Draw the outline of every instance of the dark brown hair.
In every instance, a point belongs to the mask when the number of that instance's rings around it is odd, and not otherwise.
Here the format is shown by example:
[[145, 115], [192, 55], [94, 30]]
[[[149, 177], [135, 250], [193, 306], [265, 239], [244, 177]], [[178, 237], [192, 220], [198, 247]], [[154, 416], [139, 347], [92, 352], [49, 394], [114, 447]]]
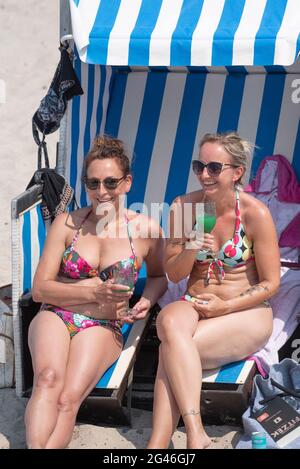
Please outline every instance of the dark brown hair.
[[85, 159], [83, 169], [83, 177], [86, 177], [87, 172], [88, 168], [92, 161], [106, 159], [111, 158], [116, 159], [119, 166], [124, 176], [130, 174], [130, 165], [128, 157], [125, 151], [123, 142], [121, 140], [105, 135], [97, 136], [94, 140], [91, 148]]

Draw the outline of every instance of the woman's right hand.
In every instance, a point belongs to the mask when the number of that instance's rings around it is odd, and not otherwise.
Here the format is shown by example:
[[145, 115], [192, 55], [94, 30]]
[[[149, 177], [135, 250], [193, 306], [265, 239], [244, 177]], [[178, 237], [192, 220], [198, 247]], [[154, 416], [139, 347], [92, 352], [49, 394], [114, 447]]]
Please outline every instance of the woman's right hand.
[[100, 304], [115, 303], [125, 302], [129, 300], [133, 293], [133, 291], [129, 290], [127, 286], [119, 284], [112, 283], [111, 279], [106, 281], [99, 284], [94, 288], [95, 302]]

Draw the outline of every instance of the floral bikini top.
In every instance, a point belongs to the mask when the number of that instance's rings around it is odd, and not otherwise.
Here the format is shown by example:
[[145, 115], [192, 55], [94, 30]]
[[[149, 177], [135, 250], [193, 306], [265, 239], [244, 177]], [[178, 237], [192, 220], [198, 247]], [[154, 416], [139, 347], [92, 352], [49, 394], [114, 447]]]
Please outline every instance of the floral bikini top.
[[213, 276], [215, 268], [221, 282], [225, 278], [224, 264], [229, 267], [233, 268], [242, 266], [251, 261], [255, 258], [252, 241], [249, 240], [246, 235], [244, 229], [241, 219], [239, 194], [236, 190], [236, 202], [235, 211], [236, 213], [235, 230], [233, 238], [225, 242], [215, 257], [213, 257], [210, 253], [199, 250], [196, 257], [196, 262], [201, 262], [208, 261], [209, 263], [206, 282], [208, 283]]
[[125, 218], [129, 240], [132, 252], [132, 255], [128, 258], [118, 261], [101, 271], [97, 269], [92, 268], [86, 260], [78, 254], [78, 253], [74, 248], [81, 232], [83, 225], [91, 213], [91, 210], [84, 219], [75, 234], [69, 247], [67, 247], [63, 254], [59, 272], [59, 275], [74, 279], [84, 279], [99, 276], [101, 280], [105, 281], [112, 278], [113, 269], [117, 268], [122, 272], [131, 269], [134, 265], [135, 277], [135, 283], [137, 282], [139, 269], [135, 250], [130, 232], [129, 224], [129, 220], [127, 216]]

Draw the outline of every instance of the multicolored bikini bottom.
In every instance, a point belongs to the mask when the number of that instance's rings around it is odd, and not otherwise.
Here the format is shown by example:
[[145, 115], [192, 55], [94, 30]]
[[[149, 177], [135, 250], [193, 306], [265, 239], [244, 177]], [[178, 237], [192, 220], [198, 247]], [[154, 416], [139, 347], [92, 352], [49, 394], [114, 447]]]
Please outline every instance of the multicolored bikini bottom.
[[71, 339], [79, 332], [85, 329], [96, 326], [100, 326], [105, 327], [110, 329], [119, 335], [122, 335], [121, 328], [121, 322], [117, 320], [97, 319], [78, 313], [66, 310], [62, 308], [49, 304], [42, 304], [40, 311], [50, 311], [54, 313], [62, 319], [66, 326], [70, 334]]

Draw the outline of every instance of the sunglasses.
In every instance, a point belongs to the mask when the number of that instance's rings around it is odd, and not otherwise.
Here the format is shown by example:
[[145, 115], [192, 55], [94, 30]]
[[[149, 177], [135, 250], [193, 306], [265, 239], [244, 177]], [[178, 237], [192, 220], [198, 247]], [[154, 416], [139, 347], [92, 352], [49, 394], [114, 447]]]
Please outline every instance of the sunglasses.
[[222, 172], [224, 167], [227, 166], [235, 168], [239, 166], [235, 165], [226, 163], [216, 162], [203, 163], [202, 161], [197, 160], [193, 160], [192, 162], [192, 166], [193, 172], [197, 175], [202, 174], [204, 170], [204, 168], [207, 168], [207, 171], [210, 176], [217, 176]]
[[123, 180], [127, 177], [126, 175], [120, 178], [118, 178], [108, 177], [101, 181], [100, 179], [96, 178], [88, 178], [86, 177], [82, 178], [82, 181], [86, 186], [89, 190], [96, 190], [100, 187], [102, 183], [106, 190], [115, 190], [118, 186], [122, 180]]

